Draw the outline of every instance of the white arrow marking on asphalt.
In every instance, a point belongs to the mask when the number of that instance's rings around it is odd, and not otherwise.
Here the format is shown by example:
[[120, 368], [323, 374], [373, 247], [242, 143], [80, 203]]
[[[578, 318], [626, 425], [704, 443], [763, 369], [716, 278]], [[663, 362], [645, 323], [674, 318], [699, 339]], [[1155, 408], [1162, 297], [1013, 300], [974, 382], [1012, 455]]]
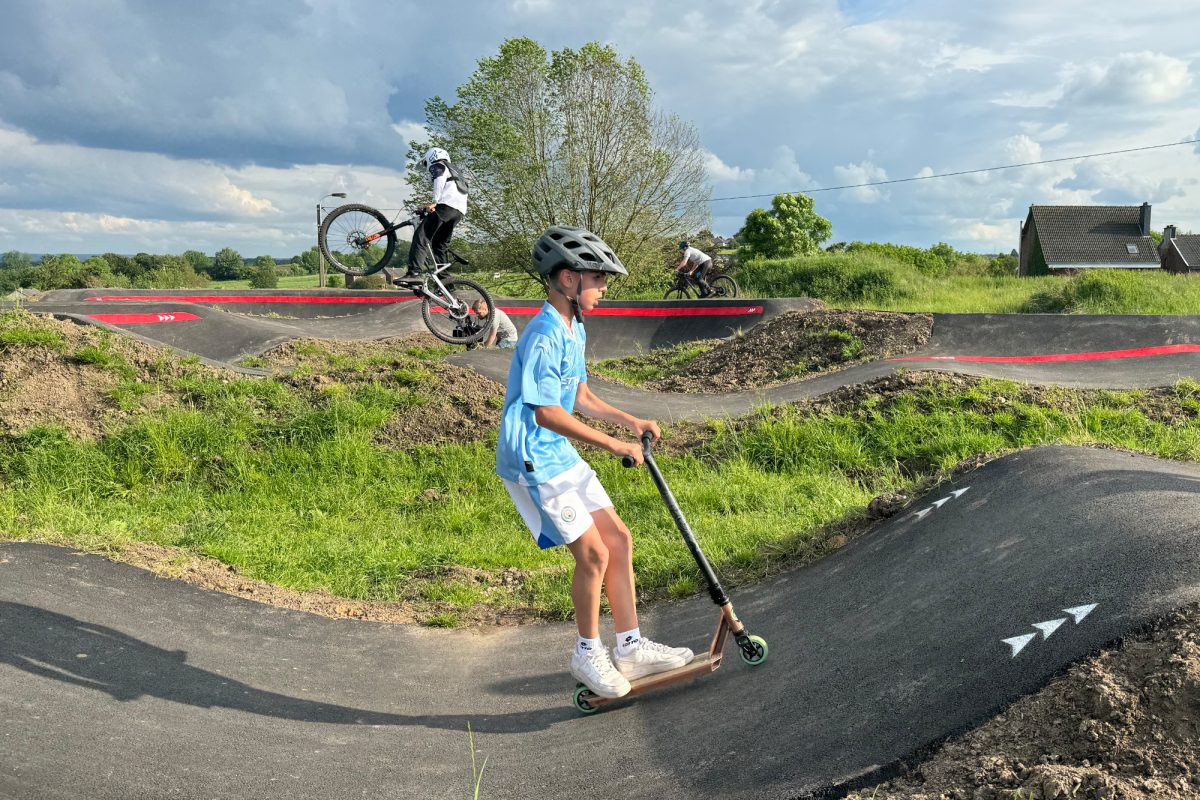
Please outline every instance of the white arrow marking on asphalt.
[[1065, 609], [1064, 612], [1069, 614], [1074, 618], [1075, 624], [1078, 624], [1096, 608], [1098, 604], [1088, 604]]
[[1036, 633], [1009, 638], [1002, 641], [1012, 647], [1012, 657], [1015, 658], [1032, 640], [1036, 638]]
[[928, 514], [934, 510], [934, 506], [930, 506], [915, 513], [914, 517], [916, 517], [918, 521]]
[[1063, 624], [1067, 621], [1066, 617], [1053, 620], [1034, 624], [1032, 626], [1042, 631], [1043, 635], [1043, 640], [1047, 639]]
[[914, 516], [918, 522], [934, 510], [938, 509], [943, 505], [949, 501], [958, 498], [971, 487], [965, 487], [962, 489], [956, 490], [948, 496], [935, 501], [931, 506], [914, 513]]

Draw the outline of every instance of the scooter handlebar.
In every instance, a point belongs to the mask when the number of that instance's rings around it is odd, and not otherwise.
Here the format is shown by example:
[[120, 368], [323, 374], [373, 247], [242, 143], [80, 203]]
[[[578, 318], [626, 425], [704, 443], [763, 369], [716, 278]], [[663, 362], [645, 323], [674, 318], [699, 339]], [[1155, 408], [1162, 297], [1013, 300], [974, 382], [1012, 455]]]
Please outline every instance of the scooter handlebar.
[[[644, 454], [649, 455], [654, 435], [649, 432], [644, 432], [641, 438]], [[629, 456], [622, 456], [622, 465], [628, 469], [636, 465], [633, 458]]]

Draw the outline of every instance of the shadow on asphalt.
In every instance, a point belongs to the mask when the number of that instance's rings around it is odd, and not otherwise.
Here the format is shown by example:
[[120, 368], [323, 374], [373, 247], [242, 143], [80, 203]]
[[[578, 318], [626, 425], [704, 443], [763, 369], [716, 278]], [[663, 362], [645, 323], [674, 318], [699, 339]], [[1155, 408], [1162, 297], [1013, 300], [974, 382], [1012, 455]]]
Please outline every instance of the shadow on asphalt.
[[478, 714], [414, 715], [381, 712], [307, 700], [263, 690], [186, 663], [186, 651], [161, 649], [108, 627], [80, 621], [72, 617], [17, 603], [0, 602], [0, 662], [44, 678], [107, 693], [116, 701], [130, 701], [149, 696], [201, 708], [221, 707], [274, 718], [336, 725], [417, 726], [460, 732], [470, 723], [477, 733], [526, 733], [548, 729], [551, 725], [579, 717], [573, 709], [561, 706], [526, 712], [482, 716]]

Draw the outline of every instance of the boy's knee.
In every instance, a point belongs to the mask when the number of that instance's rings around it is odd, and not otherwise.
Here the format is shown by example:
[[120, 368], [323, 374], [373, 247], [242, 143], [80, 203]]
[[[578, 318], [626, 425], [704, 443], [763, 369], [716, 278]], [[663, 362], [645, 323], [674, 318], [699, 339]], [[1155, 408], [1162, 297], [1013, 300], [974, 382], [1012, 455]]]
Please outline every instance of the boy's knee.
[[607, 538], [606, 545], [608, 549], [610, 560], [624, 560], [631, 557], [633, 546], [632, 536], [628, 527], [622, 522], [618, 521]]
[[579, 566], [591, 571], [602, 574], [606, 569], [609, 561], [609, 550], [604, 544], [599, 542], [588, 547], [583, 551]]

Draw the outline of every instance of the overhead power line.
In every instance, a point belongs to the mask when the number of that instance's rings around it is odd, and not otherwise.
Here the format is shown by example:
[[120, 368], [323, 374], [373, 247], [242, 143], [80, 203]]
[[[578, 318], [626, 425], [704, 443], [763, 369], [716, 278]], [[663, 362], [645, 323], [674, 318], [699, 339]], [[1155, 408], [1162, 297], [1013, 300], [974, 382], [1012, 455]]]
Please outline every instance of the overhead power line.
[[828, 187], [815, 187], [785, 192], [781, 192], [712, 198], [706, 202], [713, 202], [770, 197], [780, 194], [808, 194], [857, 188], [873, 187], [982, 173], [1093, 158], [1193, 144], [1200, 144], [1200, 139], [1190, 139], [1176, 142], [1064, 157], [990, 167], [879, 181]]

